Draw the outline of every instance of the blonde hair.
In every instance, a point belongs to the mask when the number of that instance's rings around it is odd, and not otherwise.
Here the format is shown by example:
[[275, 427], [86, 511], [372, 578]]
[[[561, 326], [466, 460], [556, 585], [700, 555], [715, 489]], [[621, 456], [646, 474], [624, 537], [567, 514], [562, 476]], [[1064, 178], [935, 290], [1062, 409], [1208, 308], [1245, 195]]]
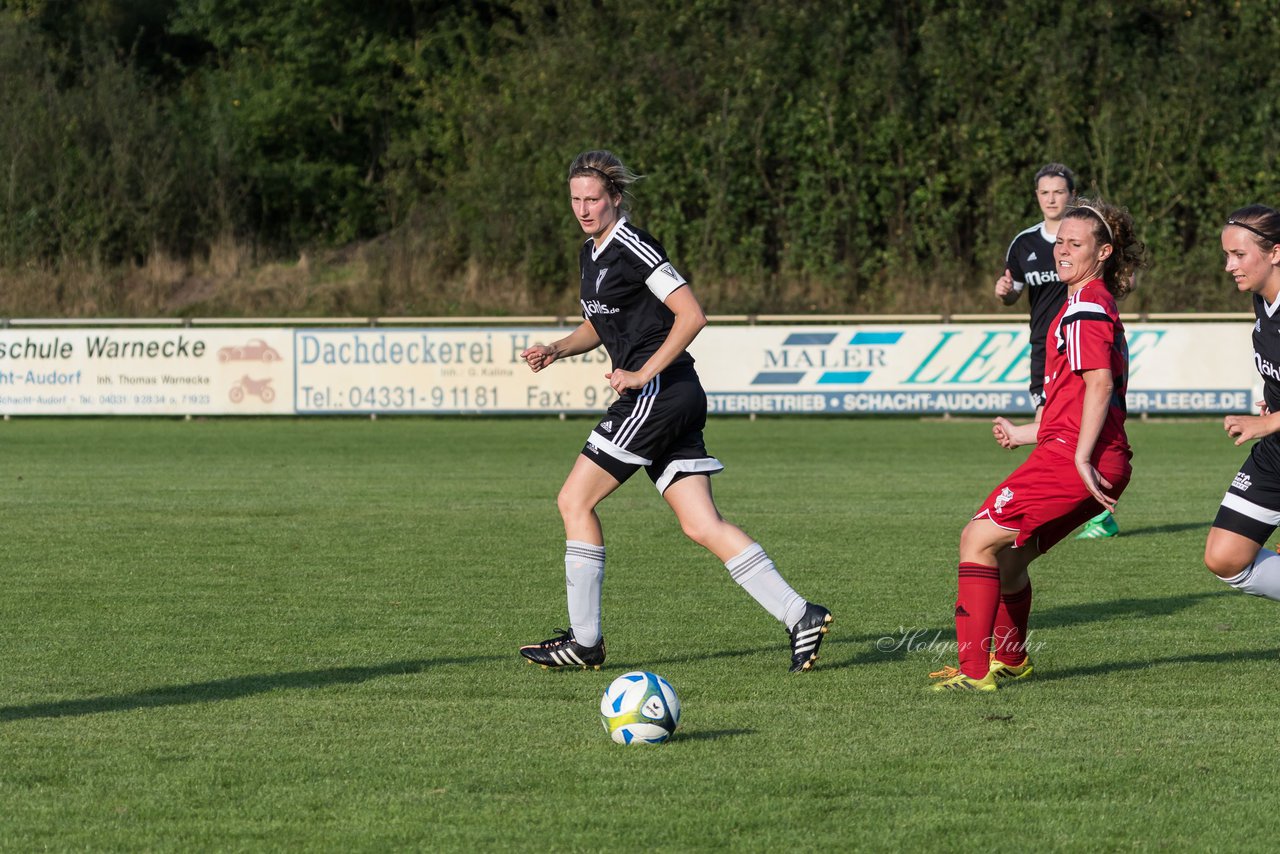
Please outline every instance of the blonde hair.
[[575, 157], [569, 169], [568, 179], [585, 176], [597, 178], [601, 181], [605, 191], [612, 197], [617, 196], [622, 197], [619, 207], [625, 212], [630, 194], [627, 187], [644, 177], [629, 170], [616, 155], [606, 150], [593, 150], [584, 152]]

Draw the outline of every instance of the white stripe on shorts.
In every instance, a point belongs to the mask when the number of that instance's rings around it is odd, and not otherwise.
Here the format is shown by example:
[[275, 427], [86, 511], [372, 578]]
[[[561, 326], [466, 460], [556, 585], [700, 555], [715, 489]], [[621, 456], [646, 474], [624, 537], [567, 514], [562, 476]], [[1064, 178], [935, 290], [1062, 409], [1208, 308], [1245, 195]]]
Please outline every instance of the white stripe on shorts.
[[643, 425], [652, 410], [655, 399], [660, 390], [661, 384], [660, 373], [643, 386], [639, 393], [636, 404], [631, 414], [624, 420], [617, 433], [615, 440], [618, 447], [625, 448]]
[[1221, 504], [1222, 506], [1235, 511], [1250, 518], [1269, 525], [1280, 527], [1280, 513], [1261, 506], [1233, 493], [1227, 492]]
[[593, 431], [588, 438], [588, 443], [595, 446], [597, 450], [610, 456], [624, 463], [643, 466], [651, 465], [653, 461], [640, 456], [622, 448], [598, 432]]
[[717, 459], [710, 457], [698, 459], [684, 459], [672, 461], [654, 484], [661, 495], [667, 488], [678, 474], [687, 472], [713, 474], [724, 470], [724, 466]]

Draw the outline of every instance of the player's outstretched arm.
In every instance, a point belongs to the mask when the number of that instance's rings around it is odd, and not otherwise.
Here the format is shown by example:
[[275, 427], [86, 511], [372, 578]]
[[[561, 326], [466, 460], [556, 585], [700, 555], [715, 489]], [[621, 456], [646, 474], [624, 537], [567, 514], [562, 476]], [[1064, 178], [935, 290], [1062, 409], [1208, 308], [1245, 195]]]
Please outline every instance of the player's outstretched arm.
[[1280, 432], [1280, 413], [1272, 413], [1266, 408], [1265, 403], [1260, 402], [1259, 406], [1263, 414], [1255, 416], [1251, 415], [1229, 415], [1224, 418], [1224, 428], [1228, 435], [1235, 440], [1235, 445], [1239, 446], [1249, 441]]
[[525, 349], [520, 355], [535, 373], [547, 367], [560, 358], [569, 357], [590, 351], [601, 345], [601, 341], [590, 321], [584, 321], [580, 326], [567, 336], [549, 345], [543, 344], [535, 344]]
[[1013, 449], [1024, 445], [1035, 444], [1038, 439], [1039, 420], [1017, 426], [1003, 417], [993, 419], [992, 433], [998, 444], [1007, 449]]

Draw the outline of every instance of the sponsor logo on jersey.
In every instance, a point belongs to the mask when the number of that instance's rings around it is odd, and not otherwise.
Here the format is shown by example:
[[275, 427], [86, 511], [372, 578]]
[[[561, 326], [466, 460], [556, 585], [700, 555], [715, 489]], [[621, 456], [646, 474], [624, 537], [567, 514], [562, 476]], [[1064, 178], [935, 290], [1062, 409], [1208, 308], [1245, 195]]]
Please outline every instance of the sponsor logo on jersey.
[[1242, 472], [1238, 472], [1232, 483], [1232, 487], [1241, 491], [1246, 491], [1251, 485], [1251, 480], [1250, 476]]
[[621, 309], [608, 306], [608, 305], [599, 301], [600, 300], [590, 300], [580, 301], [583, 307], [584, 313], [588, 317], [592, 315], [610, 315], [619, 313]]
[[1256, 368], [1260, 375], [1276, 380], [1280, 380], [1280, 372], [1274, 364], [1267, 360], [1263, 359], [1261, 355], [1255, 352], [1254, 356]]
[[1053, 271], [1046, 272], [1038, 271], [1030, 271], [1025, 274], [1026, 284], [1033, 286], [1038, 286], [1050, 283], [1055, 283], [1060, 281], [1058, 275]]
[[612, 432], [614, 424], [612, 420], [608, 420], [603, 422], [598, 426], [606, 432]]
[[600, 269], [595, 284], [595, 290], [598, 295], [600, 287], [608, 271], [607, 267]]
[[997, 497], [994, 506], [995, 512], [1002, 514], [1004, 506], [1013, 499], [1014, 495], [1013, 491], [1009, 487], [1004, 487], [1001, 492]]

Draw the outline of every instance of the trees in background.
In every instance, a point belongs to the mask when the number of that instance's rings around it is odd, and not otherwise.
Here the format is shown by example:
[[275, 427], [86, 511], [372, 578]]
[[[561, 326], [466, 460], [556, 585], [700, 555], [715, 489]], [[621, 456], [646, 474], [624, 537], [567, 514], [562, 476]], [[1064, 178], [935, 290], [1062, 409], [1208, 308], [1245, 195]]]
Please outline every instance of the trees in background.
[[503, 0], [499, 2], [304, 0], [95, 0], [85, 3], [9, 0], [0, 20], [0, 267], [85, 258], [107, 265], [138, 261], [156, 252], [190, 256], [229, 236], [257, 247], [263, 258], [368, 241], [390, 243], [413, 262], [374, 264], [375, 310], [395, 312], [417, 291], [486, 271], [538, 307], [560, 300], [573, 275], [575, 233], [565, 200], [564, 171], [574, 153], [607, 146], [648, 177], [636, 187], [635, 219], [656, 233], [718, 311], [936, 310], [967, 305], [997, 274], [1008, 239], [1035, 217], [1030, 178], [1041, 163], [1060, 159], [1078, 171], [1084, 187], [1132, 209], [1154, 264], [1134, 298], [1147, 310], [1232, 306], [1216, 276], [1218, 231], [1225, 213], [1247, 202], [1275, 203], [1279, 82], [1265, 61], [1280, 45], [1280, 3], [1214, 4], [1185, 0], [1048, 2], [660, 0], [650, 3]]

